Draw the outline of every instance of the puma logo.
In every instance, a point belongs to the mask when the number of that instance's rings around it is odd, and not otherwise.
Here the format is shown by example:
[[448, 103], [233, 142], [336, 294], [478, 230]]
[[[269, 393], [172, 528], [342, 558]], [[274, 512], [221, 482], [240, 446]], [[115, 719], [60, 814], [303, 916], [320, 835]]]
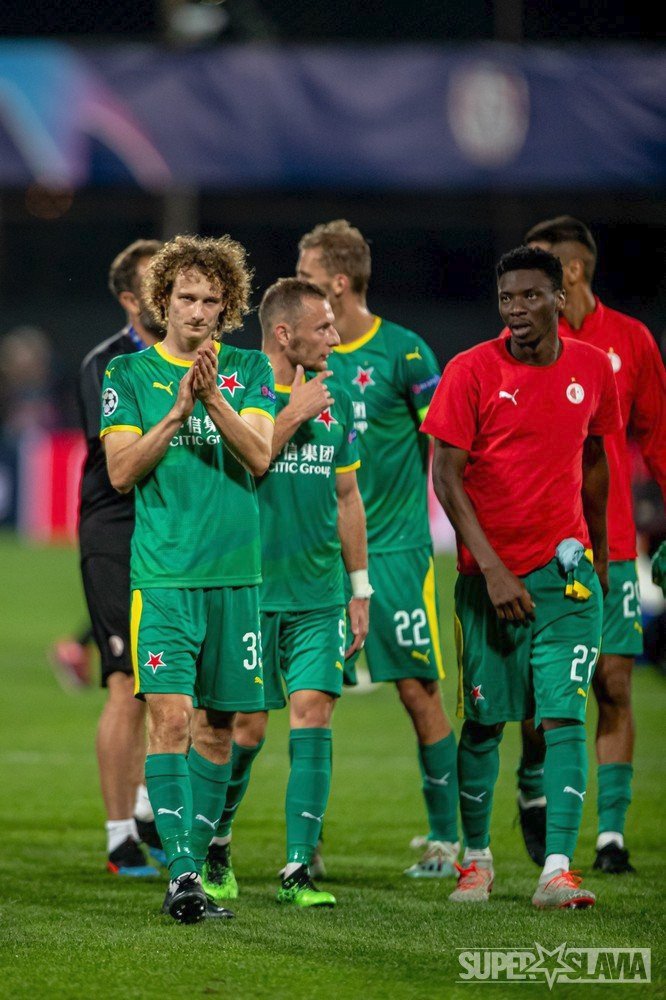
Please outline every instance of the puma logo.
[[584, 802], [584, 798], [586, 791], [581, 792], [570, 786], [566, 786], [562, 789], [564, 793], [569, 793], [573, 794], [577, 796], [581, 799], [581, 802]]
[[422, 360], [422, 357], [418, 348], [418, 346], [414, 351], [405, 355], [406, 360]]
[[429, 665], [430, 663], [429, 655], [431, 654], [429, 650], [425, 653], [415, 650], [411, 652], [412, 659], [413, 658], [420, 660]]
[[323, 818], [323, 814], [320, 816], [316, 816], [306, 811], [302, 811], [300, 815], [304, 818], [308, 818], [320, 823], [322, 822]]
[[115, 369], [115, 365], [114, 367], [106, 369], [105, 370], [105, 375], [107, 378], [111, 378], [112, 373]]
[[164, 390], [170, 395], [173, 396], [173, 392], [171, 386], [173, 385], [173, 381], [166, 385], [156, 381], [152, 382], [152, 387]]
[[216, 830], [219, 820], [215, 822], [210, 820], [202, 814], [197, 814], [194, 819], [204, 823], [210, 827], [214, 830]]
[[428, 784], [439, 786], [448, 786], [448, 781], [451, 772], [447, 772], [445, 775], [440, 778], [436, 778], [426, 775], [425, 779]]
[[158, 808], [157, 815], [165, 815], [170, 814], [176, 816], [180, 820], [182, 820], [181, 811], [185, 807], [181, 805], [178, 809], [172, 810], [162, 807]]
[[481, 803], [482, 798], [485, 796], [486, 792], [485, 790], [483, 791], [477, 796], [472, 795], [460, 789], [460, 796], [472, 801], [476, 802]]
[[499, 390], [499, 399], [509, 399], [517, 407], [517, 402], [515, 397], [520, 389], [516, 389], [513, 394], [510, 393], [504, 390]]

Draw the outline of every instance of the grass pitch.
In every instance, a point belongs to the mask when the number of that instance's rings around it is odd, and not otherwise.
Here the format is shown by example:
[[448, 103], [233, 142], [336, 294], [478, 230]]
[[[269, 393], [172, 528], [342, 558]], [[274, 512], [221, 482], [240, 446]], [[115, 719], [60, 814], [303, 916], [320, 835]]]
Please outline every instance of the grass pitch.
[[[197, 998], [413, 998], [468, 997], [483, 986], [491, 996], [534, 995], [534, 984], [466, 984], [459, 982], [458, 948], [555, 947], [652, 947], [652, 985], [614, 984], [612, 996], [662, 995], [663, 927], [663, 770], [660, 737], [663, 728], [664, 680], [648, 667], [636, 670], [635, 692], [638, 738], [629, 841], [637, 877], [592, 876], [596, 792], [593, 767], [576, 863], [587, 875], [585, 884], [598, 893], [598, 905], [592, 911], [545, 914], [533, 911], [529, 901], [539, 872], [528, 859], [514, 821], [514, 771], [518, 761], [517, 726], [509, 726], [502, 747], [502, 769], [496, 792], [492, 833], [497, 885], [488, 907], [455, 909], [446, 899], [453, 882], [407, 880], [401, 871], [414, 860], [408, 846], [411, 837], [426, 830], [414, 740], [406, 717], [389, 686], [344, 696], [335, 713], [333, 788], [325, 826], [326, 884], [338, 897], [338, 908], [323, 912], [284, 911], [274, 902], [278, 869], [283, 864], [283, 799], [287, 768], [287, 724], [285, 712], [273, 713], [266, 745], [255, 765], [253, 780], [234, 829], [234, 861], [241, 889], [234, 922], [180, 926], [159, 914], [165, 880], [133, 882], [105, 874], [103, 816], [94, 755], [94, 732], [104, 696], [96, 689], [69, 696], [58, 687], [46, 663], [45, 649], [55, 637], [75, 631], [85, 619], [75, 551], [62, 548], [29, 548], [8, 536], [0, 537], [3, 584], [0, 668], [2, 678], [0, 950], [0, 995], [9, 998]], [[450, 677], [442, 685], [450, 714], [455, 708], [455, 668], [449, 627], [453, 571], [452, 559], [438, 559], [444, 649]], [[554, 997], [580, 996], [581, 985], [554, 984]], [[591, 985], [583, 995], [598, 995], [607, 986]]]

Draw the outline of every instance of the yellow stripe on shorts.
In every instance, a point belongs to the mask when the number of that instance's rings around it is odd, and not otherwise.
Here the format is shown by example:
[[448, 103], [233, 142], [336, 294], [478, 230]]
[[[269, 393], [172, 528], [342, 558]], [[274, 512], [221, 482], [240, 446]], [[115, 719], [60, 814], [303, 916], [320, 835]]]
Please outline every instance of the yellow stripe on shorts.
[[464, 718], [464, 700], [463, 677], [463, 656], [464, 642], [462, 626], [459, 618], [454, 612], [454, 636], [458, 668], [458, 679], [457, 706], [456, 713], [459, 718]]
[[130, 627], [131, 657], [134, 676], [134, 694], [139, 693], [140, 687], [140, 680], [138, 658], [138, 643], [140, 622], [142, 613], [142, 595], [140, 590], [133, 590], [132, 595], [130, 618]]
[[429, 567], [424, 580], [422, 592], [433, 648], [439, 678], [443, 680], [445, 676], [441, 648], [436, 599], [434, 559], [429, 557]]

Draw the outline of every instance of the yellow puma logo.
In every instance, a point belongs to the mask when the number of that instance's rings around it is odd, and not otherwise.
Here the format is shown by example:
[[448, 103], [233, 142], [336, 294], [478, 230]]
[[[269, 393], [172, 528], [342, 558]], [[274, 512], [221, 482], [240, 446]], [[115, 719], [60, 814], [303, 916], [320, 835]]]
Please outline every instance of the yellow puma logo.
[[583, 689], [579, 687], [577, 690], [577, 694], [580, 695], [585, 698], [587, 697], [587, 692]]
[[115, 370], [115, 366], [111, 368], [105, 370], [105, 375], [107, 378], [111, 378], [111, 373]]
[[263, 680], [259, 676], [255, 676], [254, 681], [255, 684], [263, 685]]
[[336, 669], [338, 669], [341, 671], [345, 670], [344, 669], [343, 665], [340, 661], [336, 661], [335, 665]]
[[405, 355], [406, 360], [422, 360], [422, 357], [418, 348], [418, 346], [414, 351]]
[[633, 626], [635, 630], [639, 632], [639, 634], [643, 635], [643, 629], [642, 625], [638, 622], [634, 620]]
[[151, 384], [155, 388], [161, 389], [165, 391], [170, 395], [173, 396], [173, 393], [171, 387], [173, 385], [173, 381], [166, 385], [156, 381]]
[[430, 649], [425, 654], [415, 650], [411, 651], [411, 656], [422, 661], [428, 665], [430, 665]]

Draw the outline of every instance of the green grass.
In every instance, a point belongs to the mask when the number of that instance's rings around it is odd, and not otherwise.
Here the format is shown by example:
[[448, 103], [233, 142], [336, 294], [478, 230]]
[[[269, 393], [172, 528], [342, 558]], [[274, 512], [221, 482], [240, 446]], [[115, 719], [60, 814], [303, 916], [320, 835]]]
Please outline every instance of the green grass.
[[[60, 691], [48, 668], [44, 652], [51, 639], [76, 629], [84, 617], [76, 554], [71, 550], [30, 548], [0, 536], [0, 559], [3, 570], [1, 673], [2, 677], [0, 951], [0, 994], [7, 997], [172, 998], [223, 996], [229, 998], [411, 998], [470, 997], [470, 986], [458, 983], [457, 948], [531, 946], [536, 941], [551, 949], [563, 942], [584, 947], [652, 947], [653, 983], [642, 991], [656, 997], [663, 953], [663, 848], [661, 736], [665, 683], [650, 667], [636, 670], [635, 697], [639, 733], [630, 846], [639, 874], [634, 878], [588, 877], [585, 883], [599, 894], [599, 906], [588, 912], [542, 914], [528, 904], [538, 873], [525, 854], [514, 820], [514, 772], [517, 762], [517, 726], [509, 726], [502, 748], [502, 769], [496, 792], [493, 827], [497, 886], [486, 908], [457, 910], [445, 901], [452, 883], [415, 883], [400, 874], [413, 859], [407, 844], [415, 833], [426, 832], [414, 741], [393, 690], [385, 686], [365, 694], [345, 694], [336, 712], [333, 789], [326, 821], [326, 860], [339, 907], [327, 912], [285, 912], [275, 904], [276, 873], [283, 860], [282, 802], [287, 768], [286, 713], [273, 713], [268, 739], [235, 827], [235, 863], [241, 891], [233, 924], [177, 925], [159, 914], [164, 882], [128, 883], [105, 874], [103, 820], [93, 743], [103, 696], [97, 689], [70, 696]], [[444, 648], [450, 675], [443, 688], [450, 711], [455, 703], [455, 673], [449, 629], [453, 567], [450, 559], [439, 559]], [[594, 847], [595, 783], [592, 779], [576, 862], [589, 871]], [[580, 996], [580, 987], [555, 985], [554, 996]], [[515, 995], [516, 985], [494, 985], [489, 996]], [[636, 994], [636, 987], [614, 985], [613, 997]], [[594, 985], [584, 995], [597, 994], [603, 987]]]

